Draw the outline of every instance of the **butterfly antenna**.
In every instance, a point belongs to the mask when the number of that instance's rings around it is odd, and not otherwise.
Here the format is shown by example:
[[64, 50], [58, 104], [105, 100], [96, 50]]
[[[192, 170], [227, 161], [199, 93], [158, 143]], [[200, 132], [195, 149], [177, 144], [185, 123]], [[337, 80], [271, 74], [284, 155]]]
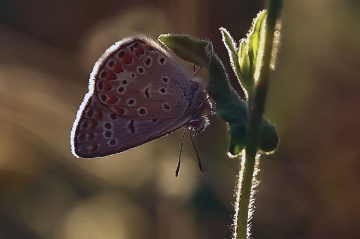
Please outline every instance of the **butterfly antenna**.
[[193, 65], [193, 69], [194, 71], [189, 80], [193, 79], [197, 73], [201, 70], [202, 66], [200, 66], [196, 69], [195, 70], [195, 65]]
[[201, 173], [203, 173], [202, 164], [197, 150], [193, 140], [193, 135], [190, 131], [190, 139], [196, 154], [196, 156], [198, 160], [199, 168]]
[[181, 157], [183, 148], [184, 140], [187, 129], [187, 127], [185, 127], [182, 137], [180, 146], [180, 150], [179, 155], [177, 167], [175, 173], [175, 177], [177, 177], [179, 173], [181, 161]]
[[201, 69], [202, 68], [208, 63], [208, 60], [210, 56], [212, 53], [208, 53], [208, 54], [204, 62], [196, 69], [196, 65], [194, 63], [193, 66], [193, 73], [191, 77], [190, 76], [190, 80], [194, 78], [194, 77]]

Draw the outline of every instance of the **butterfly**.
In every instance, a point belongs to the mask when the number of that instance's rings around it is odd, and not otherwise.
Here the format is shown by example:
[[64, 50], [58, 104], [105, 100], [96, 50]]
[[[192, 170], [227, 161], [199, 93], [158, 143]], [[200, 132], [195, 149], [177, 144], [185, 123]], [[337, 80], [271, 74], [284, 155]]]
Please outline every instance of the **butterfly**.
[[171, 51], [158, 42], [143, 36], [124, 38], [108, 48], [95, 65], [89, 79], [89, 90], [79, 108], [71, 133], [71, 146], [73, 155], [79, 158], [95, 158], [119, 153], [156, 139], [173, 132], [178, 129], [185, 126], [194, 134], [201, 133], [209, 123], [207, 115], [213, 112], [214, 107], [206, 92], [204, 82], [193, 73], [188, 72], [173, 55]]

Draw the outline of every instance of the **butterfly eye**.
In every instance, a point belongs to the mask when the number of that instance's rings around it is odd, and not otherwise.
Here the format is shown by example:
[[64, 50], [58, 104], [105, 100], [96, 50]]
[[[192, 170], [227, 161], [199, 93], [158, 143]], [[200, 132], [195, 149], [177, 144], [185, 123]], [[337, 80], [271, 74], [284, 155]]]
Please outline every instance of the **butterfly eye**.
[[188, 125], [189, 129], [195, 133], [195, 134], [199, 134], [200, 133], [207, 127], [209, 123], [208, 124], [208, 119], [205, 117], [196, 117], [198, 118], [193, 118], [189, 120]]

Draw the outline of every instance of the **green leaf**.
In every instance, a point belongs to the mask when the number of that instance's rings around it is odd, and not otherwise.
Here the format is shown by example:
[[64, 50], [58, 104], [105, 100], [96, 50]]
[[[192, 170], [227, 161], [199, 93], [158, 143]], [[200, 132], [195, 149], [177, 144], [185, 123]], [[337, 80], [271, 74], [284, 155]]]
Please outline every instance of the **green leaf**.
[[220, 28], [222, 36], [223, 43], [227, 49], [230, 60], [233, 70], [239, 81], [243, 89], [247, 96], [251, 95], [253, 92], [255, 83], [256, 75], [255, 77], [257, 60], [258, 56], [261, 52], [259, 51], [260, 47], [261, 41], [264, 37], [264, 29], [266, 17], [266, 10], [262, 10], [256, 17], [253, 21], [252, 26], [246, 38], [244, 38], [240, 41], [239, 48], [237, 48], [235, 43], [229, 32], [224, 28]]
[[247, 37], [249, 42], [248, 45], [248, 53], [251, 63], [251, 71], [253, 75], [253, 79], [255, 82], [256, 76], [254, 75], [257, 71], [256, 68], [261, 66], [257, 66], [257, 59], [262, 56], [263, 52], [262, 53], [263, 49], [260, 47], [263, 45], [262, 43], [264, 39], [265, 29], [265, 24], [267, 12], [268, 11], [264, 10], [260, 12], [259, 12], [253, 21], [251, 29]]
[[230, 141], [229, 152], [234, 155], [240, 153], [243, 148], [245, 143], [247, 127], [248, 123], [248, 112], [247, 103], [240, 98], [235, 91], [229, 84], [228, 78], [222, 63], [215, 53], [211, 55], [209, 65], [209, 82], [207, 86], [207, 90], [210, 96], [213, 98], [216, 103], [216, 107], [217, 115], [225, 121], [229, 123], [229, 131]]
[[250, 59], [248, 54], [249, 50], [249, 43], [248, 39], [243, 39], [240, 41], [240, 45], [238, 53], [238, 63], [241, 69], [241, 76], [239, 80], [244, 90], [247, 94], [247, 95], [253, 91], [254, 84], [253, 80], [252, 71], [252, 67]]
[[234, 72], [238, 79], [241, 78], [242, 78], [241, 70], [239, 64], [238, 54], [237, 52], [238, 50], [234, 41], [230, 34], [225, 28], [222, 27], [219, 29], [222, 35], [222, 40], [228, 52], [230, 60], [230, 62]]
[[208, 57], [213, 51], [212, 42], [195, 38], [188, 35], [174, 34], [164, 34], [159, 36], [158, 40], [174, 52], [178, 56], [184, 60], [199, 66], [203, 66], [204, 64], [208, 62]]
[[[209, 71], [209, 82], [207, 86], [207, 92], [216, 103], [216, 115], [229, 123], [229, 134], [230, 138], [229, 153], [234, 155], [238, 154], [243, 150], [245, 143], [248, 127], [248, 105], [246, 101], [242, 100], [231, 86], [228, 79], [224, 66], [218, 56], [213, 52], [213, 48], [211, 42], [194, 38], [186, 35], [171, 35], [168, 34], [159, 36], [159, 40], [177, 55], [184, 60], [197, 65], [202, 65], [206, 62], [205, 66]], [[252, 90], [253, 84], [252, 70], [252, 62], [249, 55], [249, 39], [243, 39], [238, 50], [230, 34], [222, 27], [223, 40], [228, 50], [231, 61], [238, 61], [233, 63], [233, 68], [237, 67], [240, 77], [242, 85], [246, 90]], [[275, 127], [264, 118], [260, 129], [259, 144], [259, 149], [266, 153], [272, 151], [277, 147], [278, 137]], [[259, 30], [259, 25], [255, 24], [255, 28]], [[257, 38], [252, 38], [255, 44]]]

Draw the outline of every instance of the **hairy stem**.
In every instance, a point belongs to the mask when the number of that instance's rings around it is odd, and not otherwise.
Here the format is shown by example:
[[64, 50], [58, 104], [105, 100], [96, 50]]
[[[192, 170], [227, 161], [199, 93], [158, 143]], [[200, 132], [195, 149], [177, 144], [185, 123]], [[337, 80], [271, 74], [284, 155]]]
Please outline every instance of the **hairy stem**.
[[273, 45], [276, 21], [279, 19], [282, 5], [282, 0], [270, 0], [268, 6], [268, 14], [266, 20], [266, 25], [265, 36], [262, 49], [260, 49], [258, 58], [260, 66], [255, 74], [256, 87], [254, 92], [249, 99], [249, 126], [245, 146], [245, 153], [243, 150], [242, 162], [241, 164], [242, 168], [240, 172], [238, 191], [239, 199], [236, 203], [239, 207], [236, 213], [235, 219], [237, 219], [236, 225], [235, 238], [240, 239], [245, 239], [250, 237], [250, 223], [252, 207], [251, 204], [251, 197], [255, 192], [254, 182], [256, 182], [255, 175], [257, 171], [256, 167], [256, 157], [258, 146], [260, 125], [264, 114], [266, 100], [270, 79], [270, 63], [272, 59]]

